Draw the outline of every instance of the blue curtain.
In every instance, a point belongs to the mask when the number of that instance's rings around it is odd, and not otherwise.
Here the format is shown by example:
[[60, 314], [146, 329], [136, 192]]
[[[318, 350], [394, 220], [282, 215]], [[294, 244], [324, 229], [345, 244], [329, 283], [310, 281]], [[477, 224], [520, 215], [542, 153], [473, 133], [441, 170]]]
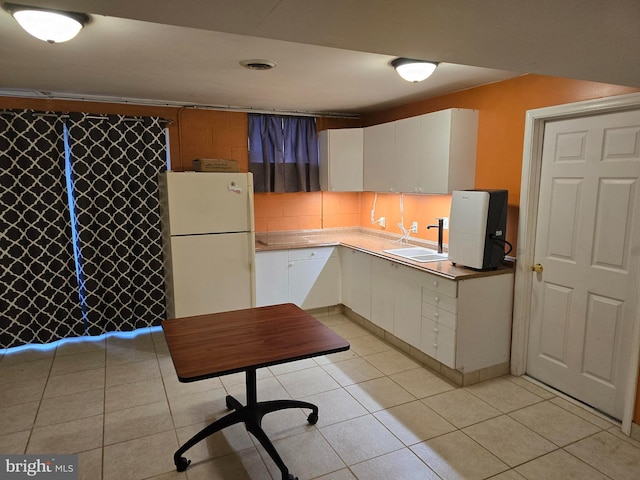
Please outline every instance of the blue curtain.
[[318, 147], [315, 118], [254, 114], [249, 114], [249, 170], [254, 174], [254, 192], [302, 192], [319, 191]]

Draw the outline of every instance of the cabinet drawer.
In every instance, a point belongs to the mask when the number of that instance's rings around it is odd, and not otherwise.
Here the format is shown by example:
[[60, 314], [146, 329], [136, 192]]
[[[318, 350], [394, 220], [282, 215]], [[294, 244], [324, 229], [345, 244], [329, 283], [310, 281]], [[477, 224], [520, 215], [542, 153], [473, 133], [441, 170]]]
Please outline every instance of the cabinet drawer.
[[423, 307], [423, 312], [428, 306], [437, 307], [445, 310], [455, 314], [457, 311], [457, 299], [441, 293], [432, 291], [432, 290], [423, 287], [422, 293]]
[[455, 357], [456, 356], [455, 345], [440, 341], [438, 344], [436, 359], [445, 365], [451, 368], [456, 368]]
[[422, 308], [422, 315], [423, 321], [426, 319], [447, 327], [455, 331], [457, 327], [457, 316], [453, 313], [435, 306], [423, 303]]
[[311, 248], [289, 249], [289, 260], [308, 260], [322, 258], [327, 258], [332, 257], [337, 255], [335, 247], [320, 247], [316, 248]]
[[451, 331], [443, 331], [443, 329], [436, 328], [432, 322], [423, 320], [420, 349], [426, 354], [432, 357], [451, 368], [455, 368], [455, 341], [452, 341]]
[[458, 283], [455, 281], [449, 280], [435, 275], [427, 274], [423, 281], [423, 289], [428, 289], [434, 292], [440, 293], [452, 297], [457, 297], [457, 287]]
[[440, 323], [433, 321], [429, 319], [423, 318], [422, 321], [422, 332], [431, 334], [433, 339], [435, 343], [445, 342], [454, 345], [456, 340], [456, 334], [455, 330], [448, 327]]

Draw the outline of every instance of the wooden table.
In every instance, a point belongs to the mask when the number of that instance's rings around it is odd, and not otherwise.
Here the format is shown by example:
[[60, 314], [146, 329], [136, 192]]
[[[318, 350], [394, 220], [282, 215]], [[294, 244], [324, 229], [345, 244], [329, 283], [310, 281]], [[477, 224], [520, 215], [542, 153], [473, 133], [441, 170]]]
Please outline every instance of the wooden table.
[[263, 416], [273, 411], [290, 408], [304, 408], [312, 410], [307, 419], [308, 423], [315, 424], [318, 419], [318, 407], [310, 403], [296, 400], [257, 401], [256, 370], [260, 368], [331, 353], [348, 350], [351, 345], [326, 326], [293, 304], [282, 304], [270, 306], [167, 320], [162, 325], [178, 378], [182, 382], [190, 382], [238, 372], [246, 372], [246, 407], [230, 395], [226, 397], [226, 406], [234, 411], [214, 422], [195, 435], [175, 452], [174, 462], [178, 471], [185, 471], [191, 461], [181, 456], [190, 448], [210, 435], [231, 425], [243, 422], [249, 432], [257, 438], [281, 471], [283, 480], [295, 480], [260, 425]]

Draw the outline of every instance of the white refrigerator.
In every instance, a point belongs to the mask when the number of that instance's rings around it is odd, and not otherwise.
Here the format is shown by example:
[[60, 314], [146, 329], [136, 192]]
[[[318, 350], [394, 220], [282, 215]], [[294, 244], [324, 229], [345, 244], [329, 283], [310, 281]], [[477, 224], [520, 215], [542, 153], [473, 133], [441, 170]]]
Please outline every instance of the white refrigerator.
[[159, 174], [159, 184], [163, 239], [167, 312], [167, 319], [248, 308], [255, 305], [255, 239], [253, 211], [253, 180], [252, 173], [172, 172]]

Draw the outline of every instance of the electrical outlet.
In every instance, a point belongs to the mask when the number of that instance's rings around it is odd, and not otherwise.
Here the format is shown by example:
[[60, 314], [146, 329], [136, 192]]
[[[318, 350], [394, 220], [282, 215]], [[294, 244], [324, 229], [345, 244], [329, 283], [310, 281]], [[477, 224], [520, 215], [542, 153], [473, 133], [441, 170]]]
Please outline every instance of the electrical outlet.
[[447, 230], [448, 228], [449, 230], [449, 218], [447, 217], [443, 217], [443, 229]]
[[383, 229], [386, 228], [386, 219], [383, 215], [383, 217], [380, 217], [379, 222], [380, 225]]
[[415, 221], [411, 224], [410, 231], [412, 233], [418, 233], [418, 223], [419, 222]]

